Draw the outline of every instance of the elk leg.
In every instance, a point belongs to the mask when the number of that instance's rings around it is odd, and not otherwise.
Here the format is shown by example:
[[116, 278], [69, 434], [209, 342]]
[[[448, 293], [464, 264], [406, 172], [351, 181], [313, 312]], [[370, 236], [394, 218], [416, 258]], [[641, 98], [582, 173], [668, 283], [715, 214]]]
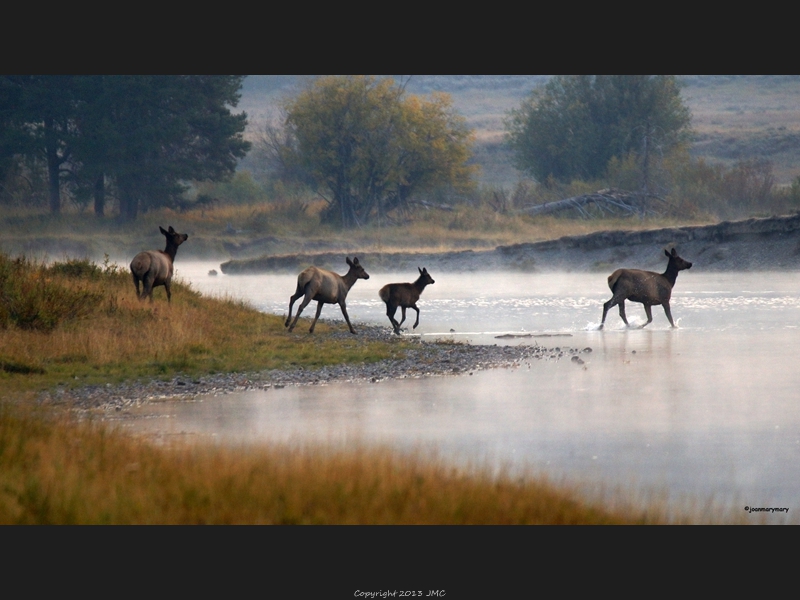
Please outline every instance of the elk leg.
[[389, 319], [395, 334], [399, 334], [399, 325], [395, 319], [394, 316], [396, 312], [397, 306], [392, 307], [391, 305], [387, 303], [387, 315]]
[[416, 329], [419, 323], [419, 310], [415, 304], [411, 305], [410, 308], [413, 308], [416, 312], [416, 320], [413, 326], [413, 329]]
[[290, 297], [289, 309], [289, 313], [285, 322], [285, 327], [289, 326], [291, 319], [292, 311], [294, 302], [301, 296], [304, 295], [304, 291], [299, 286], [296, 290], [295, 294]]
[[617, 305], [616, 297], [612, 295], [612, 298], [603, 305], [603, 312], [601, 322], [599, 329], [603, 329], [604, 323], [606, 319], [607, 313], [616, 303]]
[[599, 329], [603, 329], [604, 325], [604, 324], [609, 307], [610, 309], [609, 302], [611, 301], [604, 303], [602, 316], [601, 323], [599, 327]]
[[675, 327], [671, 313], [670, 307], [668, 302], [664, 302], [663, 305], [665, 313], [670, 323], [673, 328]]
[[297, 312], [288, 330], [289, 332], [293, 331], [299, 317], [304, 308], [309, 304], [312, 298], [310, 291], [306, 293], [304, 300], [298, 308]]
[[356, 334], [356, 332], [350, 322], [349, 317], [346, 310], [346, 306], [344, 301], [343, 300], [340, 304], [341, 310], [350, 330], [351, 334]]
[[308, 333], [313, 333], [315, 328], [316, 323], [321, 313], [322, 308], [324, 303], [320, 300], [318, 303], [316, 313]]
[[626, 326], [630, 326], [628, 322], [626, 317], [625, 306], [625, 301], [623, 298], [619, 303], [619, 314]]
[[143, 288], [142, 299], [148, 297], [150, 302], [153, 303], [153, 293], [155, 278], [148, 275], [143, 281]]
[[140, 299], [140, 281], [138, 277], [134, 274], [132, 275], [133, 279], [133, 282], [135, 286], [136, 295], [137, 299]]
[[401, 306], [401, 312], [402, 316], [401, 320], [398, 325], [398, 331], [403, 322], [406, 320], [406, 308], [405, 306]]
[[651, 307], [649, 304], [644, 304], [644, 309], [646, 313], [647, 317], [647, 321], [643, 326], [642, 324], [642, 328], [646, 326], [648, 324], [652, 322], [652, 318]]
[[164, 285], [166, 292], [168, 300], [168, 303], [171, 303], [171, 296], [170, 281], [165, 281]]

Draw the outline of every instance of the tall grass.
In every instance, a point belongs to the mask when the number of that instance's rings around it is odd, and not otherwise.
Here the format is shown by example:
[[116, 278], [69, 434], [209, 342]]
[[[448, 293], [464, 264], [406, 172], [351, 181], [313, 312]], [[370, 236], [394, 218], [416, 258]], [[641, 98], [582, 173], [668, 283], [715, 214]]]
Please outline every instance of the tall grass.
[[175, 444], [165, 449], [92, 423], [76, 423], [0, 405], [0, 523], [7, 524], [259, 524], [622, 524], [663, 522], [662, 516], [642, 510], [608, 510], [582, 499], [574, 490], [539, 479], [491, 475], [479, 469], [456, 469], [437, 459], [416, 454], [402, 456], [388, 450], [304, 448], [295, 447], [227, 448], [201, 444]]
[[590, 524], [765, 523], [765, 516], [749, 518], [739, 511], [715, 508], [711, 503], [686, 504], [684, 508], [669, 508], [665, 499], [622, 491], [601, 495], [584, 492], [579, 486], [553, 482], [538, 474], [523, 475], [492, 471], [479, 465], [455, 467], [439, 457], [417, 452], [401, 454], [388, 449], [362, 446], [339, 447], [274, 445], [227, 447], [204, 443], [175, 442], [163, 447], [92, 422], [80, 422], [0, 403], [0, 524], [498, 524]]

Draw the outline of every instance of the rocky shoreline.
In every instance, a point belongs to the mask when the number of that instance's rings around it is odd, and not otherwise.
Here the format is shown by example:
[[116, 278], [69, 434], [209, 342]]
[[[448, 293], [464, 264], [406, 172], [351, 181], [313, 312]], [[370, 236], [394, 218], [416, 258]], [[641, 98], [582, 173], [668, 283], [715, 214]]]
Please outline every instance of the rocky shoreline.
[[[518, 367], [536, 360], [554, 361], [569, 360], [578, 367], [585, 368], [585, 361], [592, 348], [575, 348], [565, 345], [543, 346], [534, 340], [516, 345], [475, 345], [442, 341], [426, 341], [416, 337], [410, 338], [415, 346], [401, 360], [384, 360], [368, 364], [336, 365], [312, 369], [306, 368], [268, 370], [260, 372], [219, 374], [199, 377], [176, 376], [168, 380], [133, 381], [117, 385], [89, 386], [68, 389], [63, 387], [41, 394], [39, 400], [41, 404], [64, 407], [80, 414], [114, 412], [158, 401], [189, 401], [200, 395], [209, 395], [283, 387], [293, 385], [322, 385], [335, 382], [378, 382], [383, 380], [471, 374], [485, 369]], [[388, 327], [355, 323], [359, 341], [383, 340], [394, 337]], [[335, 337], [353, 337], [346, 328], [339, 327], [327, 335]]]

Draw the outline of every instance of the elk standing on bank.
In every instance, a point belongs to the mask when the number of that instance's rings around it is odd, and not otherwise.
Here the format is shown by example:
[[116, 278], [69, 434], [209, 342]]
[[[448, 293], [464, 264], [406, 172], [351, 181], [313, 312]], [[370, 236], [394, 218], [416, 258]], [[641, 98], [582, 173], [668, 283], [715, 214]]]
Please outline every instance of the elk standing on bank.
[[[356, 333], [350, 322], [347, 312], [345, 303], [348, 292], [358, 279], [369, 279], [369, 276], [360, 264], [357, 256], [351, 261], [348, 256], [346, 261], [350, 268], [344, 276], [313, 266], [308, 267], [299, 274], [295, 293], [290, 298], [289, 313], [284, 325], [292, 332], [303, 309], [314, 299], [318, 302], [316, 313], [308, 333], [313, 333], [317, 321], [320, 315], [324, 303], [338, 303], [351, 333]], [[292, 308], [295, 301], [302, 296], [305, 296], [297, 312], [292, 322]]]
[[[421, 269], [418, 268], [420, 274], [417, 280], [413, 283], [396, 283], [388, 284], [380, 289], [379, 294], [381, 298], [385, 303], [387, 307], [387, 315], [393, 327], [395, 334], [400, 335], [400, 327], [406, 318], [406, 308], [412, 308], [417, 312], [416, 320], [413, 326], [414, 330], [418, 325], [420, 312], [416, 303], [424, 289], [427, 285], [435, 283], [425, 268]], [[402, 318], [399, 323], [395, 320], [394, 316], [398, 307], [402, 309]]]
[[601, 323], [599, 328], [602, 329], [609, 309], [618, 304], [620, 315], [625, 324], [629, 326], [625, 312], [625, 300], [642, 303], [646, 313], [647, 321], [642, 327], [652, 322], [651, 305], [662, 305], [671, 326], [675, 327], [671, 313], [669, 303], [674, 285], [679, 271], [691, 268], [693, 264], [681, 258], [673, 247], [671, 252], [664, 251], [669, 260], [664, 274], [634, 269], [618, 269], [608, 277], [608, 284], [613, 294], [612, 298], [604, 304]]
[[[155, 250], [141, 252], [135, 256], [130, 265], [137, 296], [141, 302], [147, 296], [153, 303], [153, 288], [164, 285], [169, 303], [171, 302], [171, 282], [174, 270], [173, 265], [178, 247], [188, 239], [188, 234], [178, 234], [171, 225], [167, 231], [160, 227], [160, 231], [166, 238], [166, 247], [164, 251]], [[144, 286], [140, 295], [139, 286], [140, 280]]]

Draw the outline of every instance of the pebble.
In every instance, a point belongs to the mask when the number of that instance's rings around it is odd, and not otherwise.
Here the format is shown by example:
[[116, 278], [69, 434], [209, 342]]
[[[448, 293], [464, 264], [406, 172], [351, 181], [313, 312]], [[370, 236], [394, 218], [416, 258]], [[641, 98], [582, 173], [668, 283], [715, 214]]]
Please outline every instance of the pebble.
[[[230, 373], [191, 377], [181, 374], [167, 380], [148, 380], [80, 387], [72, 389], [60, 388], [42, 393], [39, 397], [40, 403], [65, 406], [78, 412], [91, 411], [115, 411], [167, 399], [190, 401], [202, 395], [228, 393], [252, 390], [282, 389], [287, 386], [320, 385], [335, 382], [379, 382], [383, 380], [457, 375], [463, 373], [503, 367], [519, 367], [532, 359], [557, 361], [567, 351], [577, 351], [563, 347], [548, 348], [537, 343], [504, 346], [490, 345], [477, 345], [448, 341], [427, 341], [415, 337], [402, 339], [412, 344], [404, 358], [370, 363], [334, 365], [317, 368], [278, 369], [244, 373]], [[390, 341], [399, 339], [389, 327], [354, 323], [357, 333], [354, 337], [342, 323], [331, 321], [334, 330], [323, 335], [366, 343], [377, 340]], [[592, 352], [588, 347], [582, 352]]]

